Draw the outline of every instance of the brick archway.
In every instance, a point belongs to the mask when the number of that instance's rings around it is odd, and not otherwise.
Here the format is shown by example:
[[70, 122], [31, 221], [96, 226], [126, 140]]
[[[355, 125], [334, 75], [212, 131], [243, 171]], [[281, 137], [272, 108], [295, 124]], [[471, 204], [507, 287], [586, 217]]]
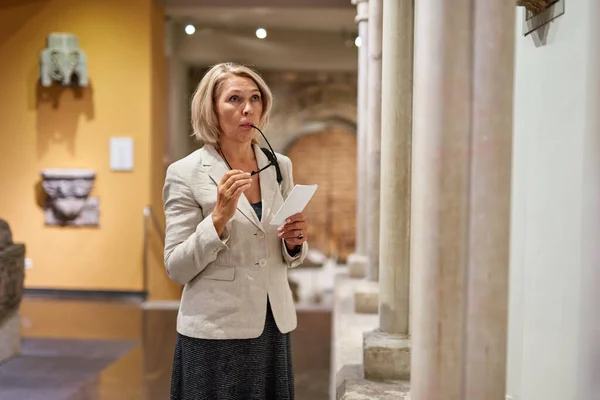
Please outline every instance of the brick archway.
[[310, 241], [310, 247], [328, 255], [337, 254], [342, 261], [354, 250], [356, 222], [356, 178], [357, 164], [356, 153], [357, 139], [355, 133], [341, 127], [331, 125], [319, 131], [301, 136], [288, 146], [287, 153], [294, 165], [294, 181], [299, 184], [319, 184], [318, 189], [305, 211], [311, 225]]

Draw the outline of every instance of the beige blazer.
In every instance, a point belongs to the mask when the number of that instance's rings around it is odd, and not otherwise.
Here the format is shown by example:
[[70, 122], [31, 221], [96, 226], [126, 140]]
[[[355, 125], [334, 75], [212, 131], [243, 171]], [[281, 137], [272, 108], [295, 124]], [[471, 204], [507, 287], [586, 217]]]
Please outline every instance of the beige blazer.
[[[262, 221], [260, 221], [246, 197], [242, 193], [236, 212], [227, 225], [222, 239], [217, 235], [211, 216], [217, 197], [217, 186], [228, 167], [212, 145], [205, 146], [168, 167], [163, 191], [164, 209], [166, 217], [166, 233], [164, 259], [167, 272], [172, 280], [184, 286], [177, 321], [177, 331], [186, 336], [209, 339], [237, 339], [258, 337], [262, 333], [265, 322], [268, 296], [277, 326], [283, 334], [292, 330], [297, 326], [295, 307], [287, 278], [287, 269], [302, 264], [309, 248], [305, 242], [299, 255], [290, 258], [283, 242], [277, 235], [277, 227], [268, 223], [294, 186], [291, 159], [280, 154], [276, 154], [283, 177], [281, 188], [277, 183], [275, 167], [271, 167], [260, 173], [260, 184], [262, 196]], [[254, 149], [259, 168], [268, 164], [268, 159], [256, 144]]]

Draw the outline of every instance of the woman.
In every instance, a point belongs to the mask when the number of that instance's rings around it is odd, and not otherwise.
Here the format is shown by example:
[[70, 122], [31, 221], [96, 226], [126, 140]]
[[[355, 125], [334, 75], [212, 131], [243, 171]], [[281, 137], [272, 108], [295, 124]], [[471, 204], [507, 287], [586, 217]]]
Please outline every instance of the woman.
[[[293, 187], [292, 167], [290, 158], [276, 154], [277, 169], [257, 144], [257, 127], [265, 128], [272, 104], [271, 92], [261, 77], [249, 68], [230, 63], [213, 66], [201, 80], [192, 100], [191, 112], [194, 135], [205, 144], [202, 148], [168, 167], [163, 193], [166, 222], [165, 265], [171, 279], [184, 286], [177, 322], [177, 337], [172, 374], [171, 399], [249, 400], [254, 399], [270, 399], [285, 400], [294, 398], [293, 376], [289, 332], [296, 328], [296, 312], [287, 278], [287, 269], [302, 264], [307, 252], [308, 222], [303, 214], [292, 215], [284, 226], [271, 226], [269, 222]], [[282, 183], [278, 184], [277, 167], [281, 171]]]

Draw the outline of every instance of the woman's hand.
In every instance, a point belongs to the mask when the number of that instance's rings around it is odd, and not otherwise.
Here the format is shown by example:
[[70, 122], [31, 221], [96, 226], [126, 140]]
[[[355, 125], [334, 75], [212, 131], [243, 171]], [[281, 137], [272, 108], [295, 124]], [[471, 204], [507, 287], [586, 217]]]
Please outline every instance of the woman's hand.
[[233, 216], [236, 210], [239, 199], [242, 193], [250, 187], [252, 180], [250, 173], [238, 170], [230, 170], [222, 178], [217, 190], [217, 201], [212, 214], [213, 223], [219, 236], [222, 235], [226, 225]]
[[279, 237], [285, 239], [286, 247], [291, 250], [307, 241], [309, 227], [307, 219], [301, 212], [288, 218], [285, 225], [278, 227], [278, 233]]

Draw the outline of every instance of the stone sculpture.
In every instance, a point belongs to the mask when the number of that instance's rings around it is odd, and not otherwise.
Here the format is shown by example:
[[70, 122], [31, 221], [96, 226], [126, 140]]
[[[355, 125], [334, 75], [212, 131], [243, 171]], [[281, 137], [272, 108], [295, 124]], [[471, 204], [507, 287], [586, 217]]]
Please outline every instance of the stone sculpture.
[[77, 77], [77, 85], [83, 87], [88, 86], [88, 80], [87, 61], [85, 53], [78, 47], [78, 40], [75, 35], [68, 33], [52, 33], [48, 36], [47, 43], [47, 48], [42, 50], [40, 64], [41, 85], [45, 87], [51, 86], [54, 81], [58, 81], [64, 86], [70, 86], [74, 84], [73, 77]]
[[13, 356], [19, 352], [20, 346], [20, 319], [18, 310], [22, 299], [24, 287], [24, 270], [25, 246], [22, 244], [17, 244], [13, 243], [12, 236], [9, 226], [4, 220], [0, 220], [0, 363]]
[[46, 225], [64, 226], [97, 226], [99, 223], [99, 200], [89, 196], [94, 184], [95, 176], [95, 172], [91, 170], [65, 169], [44, 169], [41, 174], [43, 180], [42, 186], [48, 197], [45, 204], [45, 221]]
[[550, 23], [565, 13], [565, 0], [517, 0], [517, 6], [524, 7], [526, 11], [523, 14], [523, 32], [524, 36], [532, 34], [532, 38], [537, 48], [546, 44]]
[[517, 0], [517, 6], [521, 6], [526, 8], [529, 11], [536, 14], [546, 9], [552, 5], [555, 2], [551, 0]]

